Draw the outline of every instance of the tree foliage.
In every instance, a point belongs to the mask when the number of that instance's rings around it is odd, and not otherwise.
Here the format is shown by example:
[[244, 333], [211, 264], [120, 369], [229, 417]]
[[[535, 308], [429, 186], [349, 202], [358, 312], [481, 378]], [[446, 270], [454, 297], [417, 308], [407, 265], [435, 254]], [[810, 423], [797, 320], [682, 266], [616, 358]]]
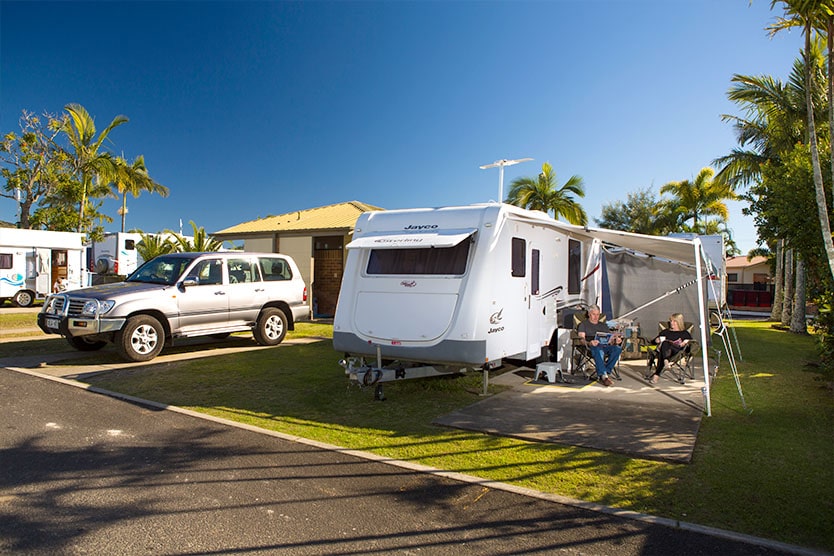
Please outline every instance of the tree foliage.
[[58, 121], [55, 117], [45, 113], [42, 118], [24, 110], [19, 121], [20, 133], [8, 132], [0, 142], [0, 160], [3, 164], [0, 174], [5, 181], [0, 196], [18, 201], [20, 211], [19, 226], [25, 229], [31, 228], [30, 218], [35, 207], [58, 189], [70, 186], [67, 174], [68, 160], [56, 141]]
[[158, 194], [166, 198], [169, 192], [168, 188], [158, 183], [149, 176], [143, 155], [138, 155], [131, 164], [122, 157], [117, 157], [114, 161], [114, 170], [111, 184], [117, 198], [121, 196], [122, 204], [120, 209], [121, 221], [121, 231], [124, 232], [127, 212], [127, 195], [131, 194], [135, 199], [144, 191]]
[[114, 156], [106, 147], [112, 130], [128, 121], [125, 116], [117, 116], [97, 136], [94, 118], [80, 104], [67, 104], [61, 117], [45, 113], [41, 118], [24, 109], [19, 122], [20, 133], [8, 132], [0, 142], [0, 175], [4, 180], [0, 195], [18, 202], [20, 213], [18, 226], [22, 228], [43, 228], [59, 231], [86, 231], [92, 239], [101, 239], [104, 232], [103, 224], [114, 220], [102, 212], [103, 198], [110, 196], [122, 197], [122, 232], [125, 228], [126, 198], [128, 194], [136, 197], [145, 191], [167, 196], [168, 189], [151, 178], [148, 173], [143, 155], [137, 156], [131, 164], [123, 158]]
[[583, 207], [575, 200], [574, 196], [582, 198], [585, 194], [583, 180], [577, 175], [571, 176], [565, 184], [557, 189], [557, 178], [552, 166], [548, 161], [542, 165], [542, 171], [536, 178], [528, 177], [519, 178], [513, 181], [506, 202], [519, 207], [551, 213], [555, 219], [563, 217], [572, 224], [585, 225], [588, 221], [587, 215]]
[[193, 221], [189, 221], [193, 231], [193, 237], [190, 239], [179, 234], [174, 233], [174, 244], [177, 251], [182, 252], [196, 252], [217, 251], [222, 248], [222, 242], [213, 238], [207, 233], [203, 227], [198, 227]]

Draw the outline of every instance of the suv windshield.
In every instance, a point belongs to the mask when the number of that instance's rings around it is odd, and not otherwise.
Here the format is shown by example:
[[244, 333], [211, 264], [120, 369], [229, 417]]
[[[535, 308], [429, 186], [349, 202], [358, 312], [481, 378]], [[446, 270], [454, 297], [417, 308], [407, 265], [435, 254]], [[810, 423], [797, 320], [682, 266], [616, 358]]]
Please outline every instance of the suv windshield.
[[126, 282], [136, 282], [151, 283], [167, 285], [174, 285], [187, 267], [194, 259], [172, 256], [159, 256], [145, 263], [126, 279]]

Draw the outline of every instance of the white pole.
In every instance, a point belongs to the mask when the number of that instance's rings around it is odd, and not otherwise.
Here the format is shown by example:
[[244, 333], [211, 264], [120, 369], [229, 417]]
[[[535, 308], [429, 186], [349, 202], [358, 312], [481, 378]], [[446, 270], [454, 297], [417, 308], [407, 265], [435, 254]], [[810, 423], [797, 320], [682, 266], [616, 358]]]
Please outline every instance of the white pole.
[[503, 204], [503, 190], [504, 168], [505, 166], [517, 164], [521, 162], [532, 161], [532, 158], [525, 158], [521, 159], [511, 160], [506, 159], [498, 160], [491, 164], [479, 166], [480, 169], [487, 169], [497, 167], [499, 168], [499, 195], [498, 202]]
[[705, 384], [704, 391], [705, 409], [707, 416], [711, 416], [710, 378], [708, 352], [707, 333], [706, 331], [709, 324], [704, 297], [704, 286], [702, 283], [702, 268], [701, 239], [696, 237], [694, 241], [695, 258], [696, 266], [696, 276], [698, 288], [698, 299], [700, 318], [700, 337], [702, 348], [702, 359], [704, 379]]

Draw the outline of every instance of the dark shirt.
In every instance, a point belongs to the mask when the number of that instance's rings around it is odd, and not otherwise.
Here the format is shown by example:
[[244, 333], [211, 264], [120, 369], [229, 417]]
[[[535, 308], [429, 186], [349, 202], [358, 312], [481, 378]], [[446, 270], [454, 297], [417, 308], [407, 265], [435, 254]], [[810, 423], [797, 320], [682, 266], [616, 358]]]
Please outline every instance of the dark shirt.
[[657, 343], [657, 339], [661, 336], [665, 336], [666, 341], [673, 342], [676, 340], [692, 340], [692, 336], [689, 332], [685, 330], [681, 331], [676, 331], [669, 329], [662, 331], [655, 339], [653, 343]]
[[602, 322], [595, 324], [591, 323], [590, 320], [585, 320], [578, 325], [577, 332], [584, 333], [586, 341], [590, 342], [590, 341], [594, 340], [596, 333], [609, 333], [611, 332], [606, 324]]

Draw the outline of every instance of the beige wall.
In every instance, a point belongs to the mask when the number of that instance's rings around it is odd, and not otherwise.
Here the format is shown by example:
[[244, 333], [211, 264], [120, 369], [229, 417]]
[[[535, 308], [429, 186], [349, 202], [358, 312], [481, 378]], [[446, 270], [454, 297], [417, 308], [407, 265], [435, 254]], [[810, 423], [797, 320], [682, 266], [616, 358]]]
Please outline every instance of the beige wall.
[[268, 253], [273, 252], [273, 240], [270, 236], [265, 238], [246, 238], [244, 241], [244, 251], [253, 252], [263, 252]]
[[313, 254], [312, 251], [312, 238], [309, 236], [303, 236], [293, 237], [281, 236], [279, 239], [279, 251], [283, 254], [288, 255], [294, 259], [300, 270], [309, 292], [310, 290], [312, 269], [311, 264]]
[[744, 284], [750, 284], [754, 283], [754, 274], [767, 274], [769, 277], [770, 271], [770, 267], [767, 262], [762, 263], [746, 267], [729, 267], [726, 269], [727, 273], [737, 273], [738, 277], [738, 280], [730, 283]]

